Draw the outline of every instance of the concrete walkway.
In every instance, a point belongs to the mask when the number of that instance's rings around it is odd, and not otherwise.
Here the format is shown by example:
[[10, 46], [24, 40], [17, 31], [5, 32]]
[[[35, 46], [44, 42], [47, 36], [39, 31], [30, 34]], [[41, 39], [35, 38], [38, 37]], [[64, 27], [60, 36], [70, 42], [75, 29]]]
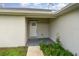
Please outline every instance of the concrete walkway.
[[40, 46], [28, 46], [27, 56], [43, 56], [43, 52], [40, 50]]
[[42, 40], [43, 40], [43, 43], [47, 44], [52, 43], [52, 40], [49, 39], [28, 39], [27, 44], [28, 47], [27, 56], [43, 56], [43, 52], [40, 50], [40, 46], [39, 45], [41, 41]]

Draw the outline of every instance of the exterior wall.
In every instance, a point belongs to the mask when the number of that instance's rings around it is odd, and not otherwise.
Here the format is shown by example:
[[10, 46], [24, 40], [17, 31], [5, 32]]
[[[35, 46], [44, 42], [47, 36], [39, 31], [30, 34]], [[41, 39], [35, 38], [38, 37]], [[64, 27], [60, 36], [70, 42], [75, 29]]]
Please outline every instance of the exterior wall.
[[38, 38], [49, 38], [49, 31], [48, 33], [49, 29], [48, 26], [49, 28], [49, 24], [47, 23], [38, 23], [37, 26], [37, 34]]
[[79, 9], [74, 11], [61, 16], [60, 17], [56, 19], [52, 19], [50, 25], [50, 38], [55, 41], [58, 34], [60, 36], [60, 40], [62, 43], [63, 47], [69, 50], [75, 54], [77, 53], [78, 56], [79, 54]]
[[26, 35], [25, 32], [25, 17], [23, 16], [0, 16], [0, 47], [14, 47], [21, 46], [25, 46], [26, 39], [25, 36]]

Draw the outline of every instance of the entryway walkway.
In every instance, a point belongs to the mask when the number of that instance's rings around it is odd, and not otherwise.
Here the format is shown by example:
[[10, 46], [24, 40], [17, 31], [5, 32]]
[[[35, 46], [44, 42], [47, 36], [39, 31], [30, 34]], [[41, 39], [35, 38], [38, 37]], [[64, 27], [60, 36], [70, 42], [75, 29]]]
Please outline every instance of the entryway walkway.
[[27, 44], [28, 47], [27, 56], [44, 56], [42, 51], [40, 50], [40, 46], [39, 45], [41, 41], [42, 40], [43, 40], [43, 43], [47, 44], [52, 43], [52, 40], [49, 39], [28, 39]]
[[43, 52], [40, 50], [40, 46], [30, 46], [28, 47], [27, 56], [43, 56]]

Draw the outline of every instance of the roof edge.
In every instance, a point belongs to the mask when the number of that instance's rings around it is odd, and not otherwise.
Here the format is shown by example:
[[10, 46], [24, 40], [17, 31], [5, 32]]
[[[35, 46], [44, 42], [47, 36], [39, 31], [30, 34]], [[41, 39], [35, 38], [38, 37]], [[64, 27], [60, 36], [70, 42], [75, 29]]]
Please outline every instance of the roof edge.
[[60, 10], [55, 13], [54, 15], [57, 17], [64, 14], [65, 13], [69, 12], [70, 11], [74, 10], [79, 7], [79, 4], [77, 3], [69, 3], [69, 4]]
[[12, 10], [27, 10], [38, 11], [53, 11], [49, 9], [40, 9], [34, 8], [36, 9], [32, 8], [2, 8], [0, 9]]

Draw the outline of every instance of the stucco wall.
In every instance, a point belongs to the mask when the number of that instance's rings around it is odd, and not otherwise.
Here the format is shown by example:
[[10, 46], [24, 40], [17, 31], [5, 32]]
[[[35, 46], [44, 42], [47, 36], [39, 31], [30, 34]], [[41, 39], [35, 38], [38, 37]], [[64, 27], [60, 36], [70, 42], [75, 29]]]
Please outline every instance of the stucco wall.
[[49, 23], [43, 23], [39, 22], [41, 23], [37, 23], [37, 37], [40, 38], [49, 38]]
[[74, 11], [73, 11], [69, 13], [63, 15], [56, 19], [51, 19], [50, 28], [50, 38], [55, 41], [58, 34], [60, 36], [60, 40], [62, 43], [63, 47], [69, 50], [75, 54], [76, 52], [78, 56], [79, 54], [79, 9]]
[[26, 36], [25, 29], [25, 17], [21, 16], [0, 16], [0, 47], [11, 47], [24, 46], [26, 41], [26, 39], [25, 34]]

